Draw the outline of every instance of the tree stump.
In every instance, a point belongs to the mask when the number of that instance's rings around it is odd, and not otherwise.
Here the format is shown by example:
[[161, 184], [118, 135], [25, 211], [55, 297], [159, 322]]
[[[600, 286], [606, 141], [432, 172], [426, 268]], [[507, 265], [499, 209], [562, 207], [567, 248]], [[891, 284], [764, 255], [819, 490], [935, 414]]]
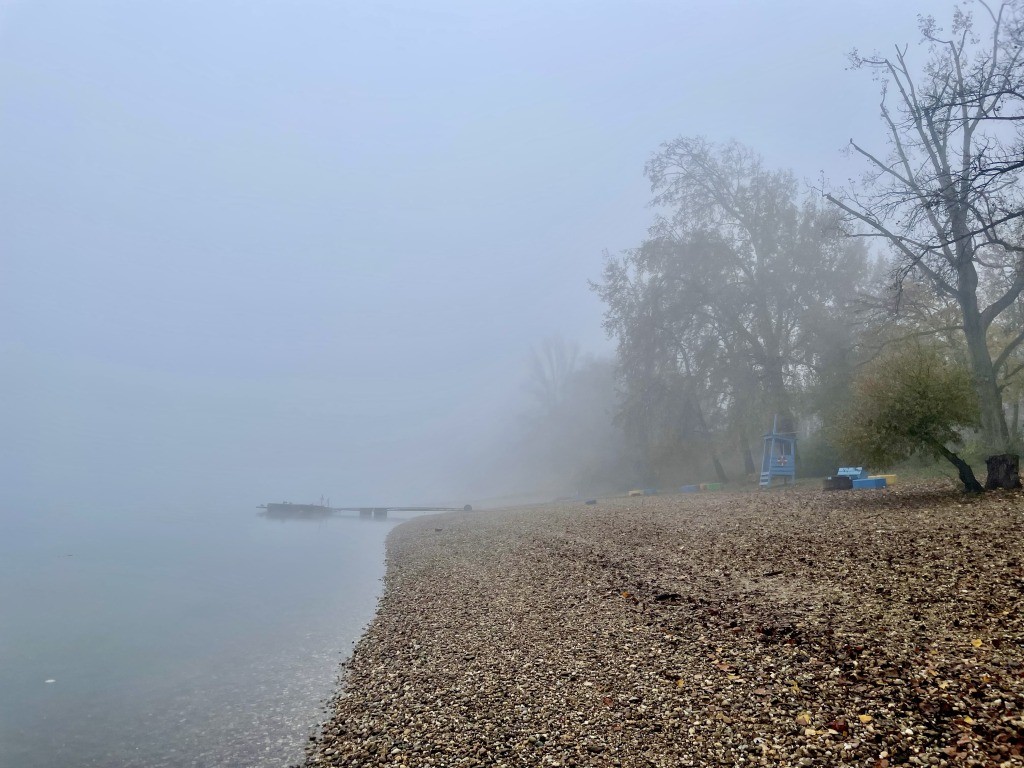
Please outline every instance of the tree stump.
[[987, 476], [984, 490], [1003, 489], [1018, 489], [1022, 487], [1020, 476], [1019, 456], [1015, 454], [1000, 454], [986, 458]]

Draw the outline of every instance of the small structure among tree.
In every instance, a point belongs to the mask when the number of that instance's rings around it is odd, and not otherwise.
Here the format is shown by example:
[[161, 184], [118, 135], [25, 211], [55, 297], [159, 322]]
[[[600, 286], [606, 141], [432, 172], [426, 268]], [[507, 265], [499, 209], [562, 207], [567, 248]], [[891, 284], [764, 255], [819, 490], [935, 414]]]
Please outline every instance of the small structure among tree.
[[773, 478], [780, 477], [785, 485], [795, 479], [796, 443], [796, 433], [790, 430], [788, 420], [775, 414], [771, 431], [764, 436], [764, 445], [759, 486], [764, 489], [771, 486]]

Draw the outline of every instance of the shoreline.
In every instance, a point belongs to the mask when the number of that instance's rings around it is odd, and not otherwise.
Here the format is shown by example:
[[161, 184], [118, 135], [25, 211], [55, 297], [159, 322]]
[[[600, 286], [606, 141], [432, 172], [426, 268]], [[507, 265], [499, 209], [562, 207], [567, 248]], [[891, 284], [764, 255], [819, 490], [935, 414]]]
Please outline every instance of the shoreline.
[[402, 523], [387, 536], [385, 587], [375, 616], [344, 666], [340, 691], [328, 704], [330, 718], [308, 749], [306, 766], [669, 765], [1018, 765], [1024, 748], [1024, 534], [1024, 495], [991, 493], [975, 501], [945, 490], [900, 486], [885, 492], [829, 493], [807, 489], [768, 493], [720, 493], [602, 500], [596, 507], [568, 504], [438, 515]]

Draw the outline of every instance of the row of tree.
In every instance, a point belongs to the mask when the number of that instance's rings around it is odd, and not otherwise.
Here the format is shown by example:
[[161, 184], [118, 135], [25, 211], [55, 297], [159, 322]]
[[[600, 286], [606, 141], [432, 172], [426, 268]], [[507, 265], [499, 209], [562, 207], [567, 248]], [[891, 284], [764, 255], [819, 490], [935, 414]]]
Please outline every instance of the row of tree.
[[[882, 82], [881, 117], [888, 145], [876, 151], [851, 140], [850, 151], [864, 160], [865, 178], [846, 187], [803, 190], [791, 172], [767, 168], [757, 153], [741, 145], [684, 136], [664, 144], [645, 167], [659, 214], [641, 245], [607, 259], [602, 279], [592, 286], [606, 305], [605, 329], [617, 344], [615, 417], [625, 439], [614, 453], [640, 483], [666, 482], [702, 456], [723, 481], [737, 470], [753, 474], [759, 436], [774, 413], [801, 424], [803, 433], [819, 431], [847, 449], [848, 460], [888, 460], [922, 447], [942, 456], [963, 428], [973, 428], [979, 455], [1012, 454], [1018, 445], [1024, 357], [1024, 196], [1020, 176], [1024, 166], [1024, 0], [1011, 0], [996, 7], [982, 3], [978, 20], [958, 8], [947, 32], [929, 18], [922, 21], [924, 59], [914, 68], [907, 47], [889, 57], [852, 55], [853, 66], [874, 71]], [[943, 422], [922, 438], [892, 422], [906, 407], [872, 421], [866, 401], [895, 397], [894, 390], [862, 383], [902, 372], [911, 380], [945, 382], [898, 392], [900, 397], [923, 400], [918, 415]], [[563, 370], [535, 370], [536, 382], [561, 381], [562, 390], [542, 393], [550, 404], [547, 425], [584, 377], [574, 364]], [[952, 391], [950, 382], [967, 383], [942, 403], [923, 402]], [[887, 443], [901, 450], [871, 452]]]
[[845, 238], [841, 217], [811, 198], [803, 199], [792, 173], [766, 169], [754, 153], [734, 143], [718, 147], [699, 139], [682, 138], [668, 144], [647, 166], [657, 203], [670, 211], [653, 225], [650, 238], [633, 250], [607, 260], [602, 282], [594, 286], [606, 305], [606, 331], [616, 339], [622, 397], [620, 422], [635, 441], [665, 455], [668, 446], [696, 439], [703, 441], [721, 480], [727, 477], [716, 450], [723, 438], [739, 447], [747, 472], [754, 472], [752, 439], [764, 430], [766, 414], [800, 415], [821, 409], [809, 400], [826, 400], [829, 388], [850, 370], [855, 337], [847, 320], [867, 275], [868, 261], [863, 243]]

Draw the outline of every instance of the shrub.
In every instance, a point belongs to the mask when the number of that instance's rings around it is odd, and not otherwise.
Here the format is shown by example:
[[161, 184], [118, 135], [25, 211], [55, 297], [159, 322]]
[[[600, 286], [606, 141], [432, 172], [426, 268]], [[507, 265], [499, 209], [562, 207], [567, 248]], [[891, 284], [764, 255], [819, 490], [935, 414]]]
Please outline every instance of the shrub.
[[969, 370], [948, 361], [937, 349], [925, 346], [911, 346], [875, 360], [855, 379], [851, 404], [838, 419], [834, 433], [835, 442], [855, 461], [874, 468], [882, 468], [921, 452], [944, 458], [956, 467], [966, 490], [974, 492], [982, 490], [969, 465], [947, 446], [961, 442], [961, 430], [979, 425], [979, 407]]

